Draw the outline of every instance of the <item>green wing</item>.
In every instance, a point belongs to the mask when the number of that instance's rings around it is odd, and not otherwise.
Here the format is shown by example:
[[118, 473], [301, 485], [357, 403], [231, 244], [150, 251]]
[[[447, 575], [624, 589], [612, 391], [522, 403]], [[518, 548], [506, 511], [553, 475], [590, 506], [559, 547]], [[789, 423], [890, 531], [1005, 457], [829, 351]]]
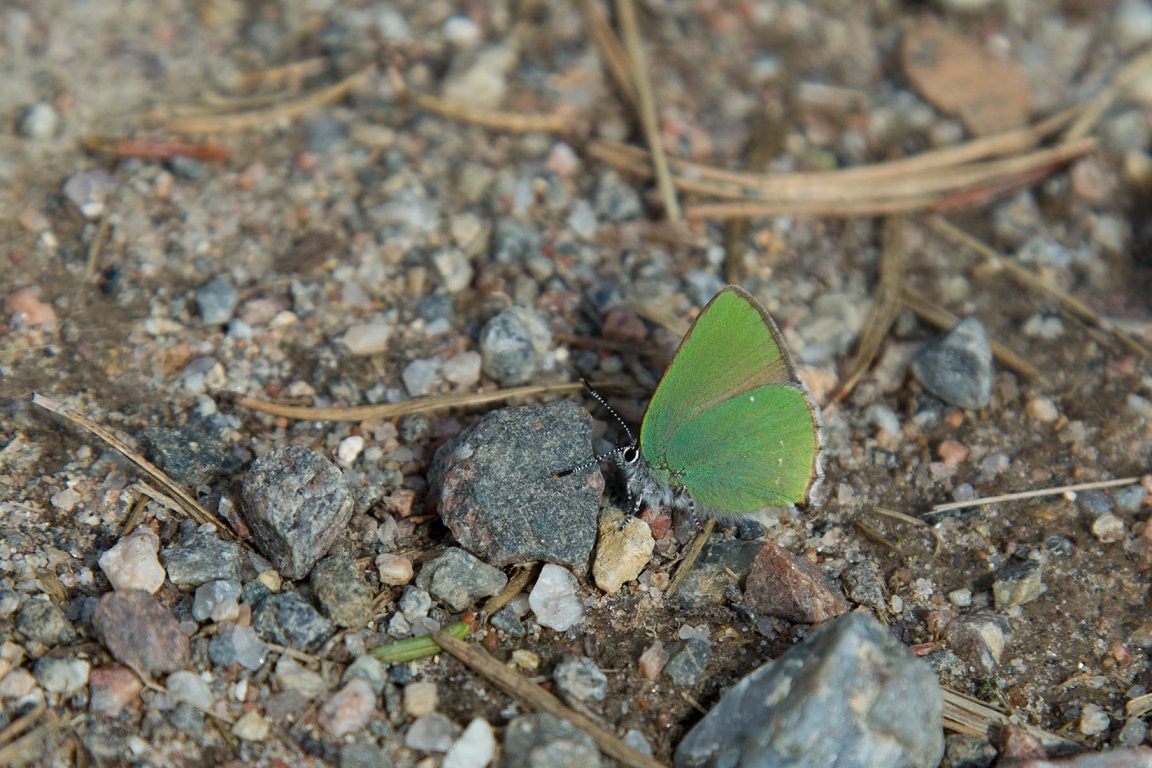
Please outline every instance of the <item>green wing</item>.
[[682, 342], [654, 394], [642, 422], [640, 440], [643, 456], [650, 465], [668, 467], [688, 487], [697, 503], [713, 506], [720, 512], [750, 511], [764, 506], [806, 501], [807, 489], [818, 476], [818, 415], [796, 374], [775, 324], [760, 304], [743, 289], [731, 285], [717, 294], [701, 313]]

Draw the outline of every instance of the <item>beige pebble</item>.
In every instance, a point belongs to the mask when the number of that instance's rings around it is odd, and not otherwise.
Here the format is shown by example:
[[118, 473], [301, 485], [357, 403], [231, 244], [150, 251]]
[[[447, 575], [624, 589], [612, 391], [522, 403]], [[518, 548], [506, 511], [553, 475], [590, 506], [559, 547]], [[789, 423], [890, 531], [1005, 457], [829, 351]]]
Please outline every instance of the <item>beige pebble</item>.
[[1056, 405], [1050, 398], [1044, 397], [1033, 397], [1027, 404], [1026, 409], [1028, 414], [1037, 421], [1044, 423], [1051, 423], [1055, 421], [1059, 418], [1059, 412]]
[[651, 558], [655, 543], [650, 527], [641, 521], [615, 514], [604, 516], [600, 523], [598, 540], [592, 570], [594, 581], [599, 588], [608, 593], [616, 592], [624, 583], [636, 579]]
[[512, 661], [518, 666], [527, 671], [536, 671], [539, 667], [540, 663], [540, 659], [539, 655], [531, 651], [524, 649], [516, 649], [511, 652]]
[[654, 680], [658, 677], [669, 660], [670, 655], [661, 641], [657, 640], [642, 653], [638, 662], [640, 671], [648, 680]]
[[412, 581], [414, 571], [412, 561], [406, 557], [390, 554], [381, 554], [376, 559], [376, 565], [382, 583], [394, 586], [406, 585]]
[[413, 682], [405, 686], [403, 692], [403, 709], [406, 715], [415, 718], [422, 717], [432, 714], [436, 708], [438, 697], [437, 685], [432, 682]]
[[265, 740], [270, 732], [270, 724], [258, 711], [252, 710], [241, 716], [232, 727], [232, 734], [246, 741], [257, 742]]

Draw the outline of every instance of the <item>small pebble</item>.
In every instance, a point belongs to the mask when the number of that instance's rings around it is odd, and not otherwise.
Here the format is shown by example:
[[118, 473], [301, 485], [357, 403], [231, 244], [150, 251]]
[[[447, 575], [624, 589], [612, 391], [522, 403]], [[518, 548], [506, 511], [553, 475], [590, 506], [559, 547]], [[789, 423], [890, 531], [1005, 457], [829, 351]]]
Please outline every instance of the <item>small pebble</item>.
[[319, 561], [312, 570], [309, 580], [313, 595], [325, 615], [338, 626], [349, 628], [362, 627], [372, 616], [373, 592], [357, 566], [351, 559], [341, 556], [330, 556]]
[[28, 640], [48, 646], [67, 644], [75, 638], [75, 630], [62, 609], [55, 602], [39, 599], [29, 599], [19, 610], [15, 619], [15, 626]]
[[777, 617], [796, 623], [816, 623], [825, 621], [849, 610], [847, 602], [817, 566], [805, 558], [796, 556], [787, 550], [771, 542], [764, 542], [757, 553], [746, 580], [745, 591], [745, 603], [763, 616]]
[[454, 385], [467, 388], [473, 387], [479, 382], [482, 365], [482, 357], [478, 352], [470, 351], [465, 351], [446, 359], [442, 368], [442, 374], [445, 380]]
[[453, 294], [461, 292], [471, 284], [474, 273], [472, 266], [466, 253], [458, 248], [444, 248], [435, 252], [431, 258], [432, 263], [438, 274], [444, 289]]
[[387, 585], [398, 586], [407, 584], [412, 580], [414, 573], [413, 565], [410, 559], [402, 556], [390, 554], [382, 554], [377, 556], [375, 563], [382, 583]]
[[35, 289], [31, 287], [25, 287], [16, 290], [6, 296], [4, 302], [5, 318], [10, 320], [13, 324], [29, 327], [38, 327], [57, 323], [57, 316], [51, 304], [43, 301], [39, 298]]
[[901, 430], [900, 420], [896, 413], [888, 406], [878, 403], [873, 403], [866, 408], [864, 414], [866, 421], [881, 431], [894, 436], [900, 434]]
[[492, 727], [485, 719], [478, 717], [471, 721], [465, 730], [448, 751], [440, 768], [484, 768], [490, 764], [495, 757], [496, 741]]
[[443, 715], [438, 713], [434, 713], [418, 719], [412, 723], [405, 736], [404, 743], [408, 748], [426, 752], [447, 752], [451, 747], [459, 734], [460, 730], [453, 722]]
[[530, 672], [534, 672], [539, 668], [541, 659], [537, 653], [526, 649], [514, 649], [511, 653], [511, 658], [520, 668]]
[[133, 671], [125, 667], [115, 666], [93, 668], [89, 675], [89, 708], [91, 712], [115, 718], [132, 702], [138, 697], [143, 688], [143, 683]]
[[971, 606], [972, 602], [972, 593], [970, 589], [965, 588], [961, 588], [948, 593], [949, 602], [955, 606], [961, 608], [966, 608]]
[[1091, 527], [1092, 532], [1101, 543], [1115, 543], [1126, 539], [1126, 530], [1124, 520], [1112, 514], [1104, 514], [1094, 520]]
[[223, 277], [217, 276], [196, 290], [195, 297], [198, 312], [204, 325], [222, 325], [227, 323], [232, 317], [236, 309], [239, 298], [239, 292]]
[[493, 596], [499, 593], [508, 581], [503, 572], [459, 548], [448, 548], [440, 557], [426, 563], [415, 580], [418, 586], [456, 611], [462, 611], [479, 598]]
[[343, 335], [342, 342], [352, 355], [365, 356], [383, 353], [387, 350], [390, 339], [394, 330], [393, 326], [382, 322], [352, 324]]
[[969, 449], [962, 444], [954, 440], [943, 440], [937, 449], [937, 454], [945, 465], [950, 468], [955, 468], [966, 459], [969, 453]]
[[542, 367], [544, 357], [552, 344], [552, 331], [548, 320], [537, 310], [526, 307], [515, 306], [504, 310], [490, 320], [480, 334], [480, 353], [482, 357], [482, 370], [487, 376], [504, 385], [516, 385], [525, 383]]
[[320, 614], [312, 605], [296, 592], [287, 592], [268, 596], [253, 609], [252, 628], [262, 637], [272, 642], [307, 652], [314, 652], [331, 636], [335, 629], [332, 623]]
[[27, 138], [35, 140], [43, 140], [52, 138], [56, 134], [59, 124], [59, 113], [50, 102], [42, 101], [34, 104], [25, 111], [20, 120], [18, 129], [20, 134]]
[[340, 463], [346, 466], [351, 466], [363, 452], [365, 447], [365, 440], [363, 436], [358, 435], [355, 435], [344, 438], [340, 443], [337, 450], [337, 457]]
[[560, 695], [570, 703], [574, 702], [603, 701], [607, 693], [608, 679], [591, 658], [580, 656], [565, 656], [557, 666], [553, 673], [553, 677]]
[[407, 364], [401, 373], [401, 379], [408, 394], [413, 397], [422, 397], [433, 393], [438, 387], [443, 374], [443, 361], [441, 357], [414, 360]]
[[1131, 514], [1141, 510], [1145, 499], [1148, 495], [1148, 491], [1141, 486], [1136, 485], [1124, 488], [1116, 492], [1114, 497], [1117, 509], [1122, 512]]
[[233, 735], [245, 741], [254, 742], [264, 741], [270, 733], [270, 724], [259, 711], [251, 710], [238, 717], [231, 730]]
[[214, 532], [198, 531], [177, 544], [162, 550], [161, 559], [173, 584], [184, 589], [194, 588], [210, 581], [221, 580], [240, 582], [241, 550], [237, 543], [220, 539]]
[[680, 642], [671, 653], [664, 671], [676, 685], [684, 687], [693, 687], [702, 679], [713, 654], [712, 647], [707, 641], [695, 638]]
[[1046, 397], [1035, 397], [1028, 401], [1026, 408], [1029, 415], [1034, 419], [1042, 423], [1051, 423], [1056, 421], [1059, 417], [1059, 412], [1054, 401]]
[[650, 527], [639, 520], [619, 514], [602, 515], [592, 568], [593, 578], [598, 588], [610, 594], [619, 590], [624, 583], [635, 580], [651, 559], [656, 544]]
[[241, 593], [241, 588], [238, 582], [223, 580], [215, 580], [201, 585], [196, 589], [192, 610], [193, 617], [198, 621], [202, 622], [210, 618], [215, 622], [234, 621], [239, 615], [239, 600]]
[[986, 407], [990, 403], [992, 387], [992, 352], [986, 331], [978, 319], [970, 317], [961, 321], [943, 338], [925, 344], [912, 363], [913, 372], [924, 388], [946, 402], [961, 408], [974, 409]]
[[281, 688], [294, 690], [307, 699], [314, 699], [324, 694], [328, 689], [328, 684], [320, 674], [303, 666], [286, 655], [282, 655], [276, 665], [273, 676]]
[[239, 625], [234, 628], [231, 636], [236, 662], [247, 669], [254, 671], [262, 667], [267, 651], [265, 644], [259, 639], [251, 626]]
[[559, 720], [551, 715], [540, 713], [520, 715], [510, 721], [505, 729], [504, 752], [505, 766], [523, 766], [527, 768], [600, 768], [601, 757], [591, 736], [567, 722]]
[[56, 658], [46, 657], [38, 660], [34, 667], [33, 674], [38, 684], [46, 691], [67, 696], [76, 693], [89, 684], [90, 665], [88, 661], [76, 658]]
[[107, 200], [115, 193], [119, 186], [118, 180], [110, 173], [102, 169], [94, 169], [79, 172], [70, 177], [64, 182], [63, 191], [66, 198], [73, 203], [83, 216], [90, 221], [98, 220], [104, 212]]
[[1093, 703], [1088, 703], [1083, 706], [1078, 727], [1080, 732], [1086, 736], [1093, 736], [1106, 732], [1112, 723], [1106, 711], [1098, 705]]
[[92, 624], [98, 638], [113, 657], [125, 665], [154, 673], [180, 670], [188, 663], [190, 656], [189, 641], [174, 616], [149, 593], [139, 590], [123, 590], [105, 594], [98, 603], [92, 618]]
[[655, 680], [660, 674], [668, 662], [670, 656], [661, 641], [655, 640], [641, 655], [637, 664], [641, 673], [647, 680]]
[[1035, 560], [1022, 560], [1008, 563], [996, 572], [993, 587], [993, 594], [997, 610], [1004, 611], [1014, 606], [1025, 604], [1038, 598], [1047, 591], [1047, 586], [1042, 583], [1043, 565]]
[[128, 589], [142, 590], [153, 594], [158, 591], [165, 581], [166, 574], [158, 559], [159, 538], [148, 526], [140, 526], [129, 535], [119, 540], [116, 545], [101, 555], [98, 561], [100, 567], [115, 590]]
[[403, 710], [406, 715], [413, 718], [423, 717], [431, 714], [435, 711], [438, 700], [438, 691], [437, 684], [433, 682], [415, 682], [405, 685], [403, 692]]
[[549, 563], [544, 565], [535, 585], [529, 595], [529, 604], [539, 623], [556, 631], [563, 632], [580, 623], [584, 615], [583, 604], [579, 594], [579, 586], [575, 577], [567, 570], [554, 564]]
[[359, 730], [368, 723], [375, 711], [376, 697], [375, 693], [367, 681], [359, 678], [354, 678], [349, 681], [321, 707], [317, 716], [317, 722], [325, 731], [337, 737]]
[[208, 685], [199, 674], [189, 671], [178, 671], [169, 675], [165, 681], [165, 686], [170, 694], [178, 700], [183, 701], [203, 710], [210, 710], [214, 704], [214, 698]]
[[426, 617], [433, 606], [432, 598], [428, 592], [418, 587], [407, 586], [397, 604], [397, 606], [410, 621]]

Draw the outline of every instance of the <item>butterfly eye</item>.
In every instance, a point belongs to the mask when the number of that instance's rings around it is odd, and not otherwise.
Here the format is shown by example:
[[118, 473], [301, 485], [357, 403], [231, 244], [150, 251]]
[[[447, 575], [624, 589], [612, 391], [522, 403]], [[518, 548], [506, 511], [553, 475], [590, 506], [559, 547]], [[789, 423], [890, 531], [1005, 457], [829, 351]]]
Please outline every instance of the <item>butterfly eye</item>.
[[622, 453], [623, 461], [628, 464], [634, 464], [640, 459], [640, 450], [635, 446], [626, 447]]

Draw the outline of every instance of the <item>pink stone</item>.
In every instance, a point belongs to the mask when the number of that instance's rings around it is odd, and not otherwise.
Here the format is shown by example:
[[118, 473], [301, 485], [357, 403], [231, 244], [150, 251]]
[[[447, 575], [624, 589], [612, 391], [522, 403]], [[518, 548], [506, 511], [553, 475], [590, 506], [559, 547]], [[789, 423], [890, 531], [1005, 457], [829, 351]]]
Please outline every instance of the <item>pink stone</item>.
[[143, 684], [137, 675], [128, 668], [116, 666], [94, 668], [89, 675], [90, 696], [89, 707], [92, 712], [114, 717], [118, 716], [125, 707], [135, 700], [143, 688]]
[[341, 736], [360, 729], [369, 721], [376, 709], [376, 696], [368, 682], [359, 678], [354, 678], [322, 706], [316, 721], [327, 731], [334, 736]]
[[670, 655], [661, 641], [657, 640], [642, 653], [639, 659], [639, 668], [642, 674], [649, 680], [655, 680], [660, 674], [669, 660]]
[[848, 611], [848, 605], [843, 596], [828, 580], [818, 566], [804, 558], [798, 557], [774, 543], [766, 542], [757, 554], [747, 578], [745, 589], [745, 603], [760, 614], [784, 619], [796, 623], [820, 623]]
[[969, 449], [962, 444], [954, 440], [948, 439], [941, 442], [937, 449], [937, 454], [947, 468], [953, 469], [966, 459], [969, 453]]
[[17, 290], [7, 296], [4, 303], [6, 317], [14, 318], [17, 323], [33, 327], [56, 323], [57, 319], [56, 313], [51, 305], [40, 300], [32, 287], [25, 287]]

